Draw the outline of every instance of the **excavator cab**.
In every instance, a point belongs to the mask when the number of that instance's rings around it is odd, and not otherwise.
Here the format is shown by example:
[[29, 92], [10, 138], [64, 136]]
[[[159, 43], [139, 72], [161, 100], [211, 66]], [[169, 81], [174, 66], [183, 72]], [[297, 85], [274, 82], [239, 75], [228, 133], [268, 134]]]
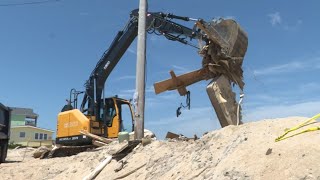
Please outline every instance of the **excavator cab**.
[[117, 138], [119, 132], [123, 131], [127, 131], [129, 132], [133, 131], [134, 124], [133, 117], [132, 108], [130, 102], [124, 99], [116, 97], [112, 97], [101, 100], [100, 111], [98, 117], [85, 114], [78, 109], [73, 109], [64, 111], [59, 113], [58, 115], [56, 144], [65, 145], [83, 145], [92, 143], [90, 138], [85, 136], [80, 133], [81, 130], [85, 130], [92, 134], [108, 138]]
[[98, 135], [111, 138], [115, 138], [117, 137], [119, 132], [124, 131], [132, 132], [134, 127], [134, 123], [132, 110], [130, 102], [124, 99], [122, 99], [117, 97], [114, 97], [110, 98], [105, 98], [100, 107], [101, 107], [99, 118], [101, 126], [98, 128], [101, 129], [101, 134], [96, 134]]

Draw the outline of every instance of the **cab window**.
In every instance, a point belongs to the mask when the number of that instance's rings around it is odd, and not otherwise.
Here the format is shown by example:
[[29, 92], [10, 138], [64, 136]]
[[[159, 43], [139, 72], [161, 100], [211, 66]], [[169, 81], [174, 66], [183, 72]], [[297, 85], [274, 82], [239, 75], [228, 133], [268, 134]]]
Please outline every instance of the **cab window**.
[[105, 117], [106, 122], [109, 127], [112, 126], [112, 122], [113, 118], [116, 114], [116, 110], [114, 105], [113, 100], [108, 100], [108, 102], [107, 100], [105, 104], [105, 108], [104, 110], [103, 105], [100, 111], [100, 116], [103, 121]]
[[122, 103], [120, 109], [121, 107], [120, 121], [121, 125], [120, 123], [120, 131], [123, 131], [132, 132], [133, 130], [132, 115], [131, 110], [129, 104], [125, 103]]

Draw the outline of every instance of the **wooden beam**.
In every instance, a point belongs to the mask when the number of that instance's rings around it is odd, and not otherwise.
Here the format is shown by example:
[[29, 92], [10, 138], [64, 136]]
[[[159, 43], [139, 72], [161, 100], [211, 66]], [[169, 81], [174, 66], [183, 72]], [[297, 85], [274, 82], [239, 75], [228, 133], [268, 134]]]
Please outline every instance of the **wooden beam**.
[[93, 180], [104, 168], [112, 159], [112, 156], [108, 155], [103, 162], [100, 163], [90, 174], [83, 178], [83, 180]]
[[93, 139], [98, 140], [102, 142], [107, 143], [107, 144], [113, 142], [113, 140], [111, 139], [104, 138], [90, 133], [84, 130], [81, 130], [80, 133], [89, 137]]
[[93, 145], [100, 147], [108, 145], [108, 144], [102, 142], [98, 140], [92, 140]]
[[143, 163], [143, 164], [132, 170], [116, 178], [115, 179], [115, 180], [120, 179], [122, 179], [128, 176], [137, 171], [146, 165], [146, 163]]
[[180, 87], [181, 88], [177, 88], [178, 92], [179, 92], [180, 96], [183, 96], [187, 94], [187, 90], [182, 81], [176, 77], [176, 76], [173, 70], [172, 71], [171, 69], [170, 74], [172, 78], [172, 80], [176, 87]]
[[184, 91], [183, 88], [185, 88], [190, 85], [200, 81], [202, 80], [206, 80], [207, 79], [208, 69], [206, 68], [201, 68], [201, 69], [186, 73], [179, 76], [176, 76], [173, 71], [171, 72], [170, 73], [172, 77], [173, 78], [162, 81], [154, 83], [154, 87], [156, 95], [166, 91], [171, 90], [180, 89], [181, 93], [179, 92], [181, 96], [181, 94], [186, 95], [182, 92]]

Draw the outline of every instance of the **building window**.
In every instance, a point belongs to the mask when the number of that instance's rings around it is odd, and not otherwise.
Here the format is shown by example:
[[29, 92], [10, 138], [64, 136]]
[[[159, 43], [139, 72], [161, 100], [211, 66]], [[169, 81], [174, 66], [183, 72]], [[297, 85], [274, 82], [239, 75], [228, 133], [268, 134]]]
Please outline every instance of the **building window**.
[[39, 139], [39, 134], [37, 133], [35, 133], [35, 138], [36, 140]]
[[47, 140], [47, 134], [44, 134], [44, 140]]
[[29, 126], [33, 126], [36, 127], [36, 119], [29, 118], [25, 118], [25, 125]]
[[42, 140], [43, 139], [43, 135], [44, 134], [40, 133], [40, 138], [38, 139]]
[[25, 138], [25, 134], [26, 136], [25, 132], [20, 132], [19, 138], [20, 137], [21, 138]]

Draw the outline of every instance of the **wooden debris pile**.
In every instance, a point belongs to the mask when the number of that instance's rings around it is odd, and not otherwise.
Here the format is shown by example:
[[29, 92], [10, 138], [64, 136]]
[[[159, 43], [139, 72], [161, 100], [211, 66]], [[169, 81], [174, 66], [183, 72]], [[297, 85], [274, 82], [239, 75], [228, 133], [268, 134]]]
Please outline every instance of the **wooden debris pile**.
[[173, 140], [184, 141], [195, 140], [199, 139], [195, 134], [193, 138], [189, 138], [181, 134], [171, 133], [173, 132], [167, 132], [167, 134], [165, 138], [168, 140]]

